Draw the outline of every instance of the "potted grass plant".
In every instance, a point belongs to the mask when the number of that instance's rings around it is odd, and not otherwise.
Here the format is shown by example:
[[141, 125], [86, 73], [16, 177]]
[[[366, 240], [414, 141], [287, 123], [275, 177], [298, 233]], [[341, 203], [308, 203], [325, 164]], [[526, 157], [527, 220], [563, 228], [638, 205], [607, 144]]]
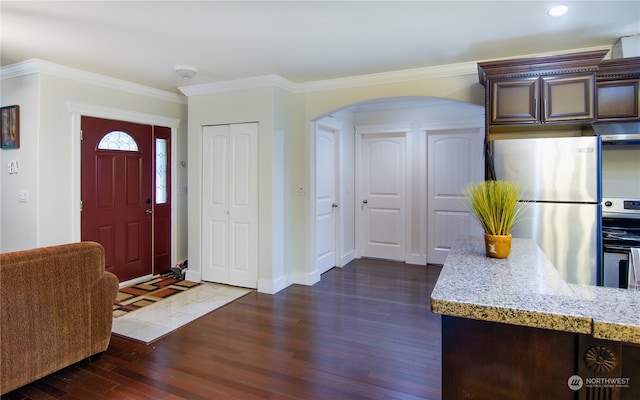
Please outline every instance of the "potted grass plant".
[[494, 258], [508, 258], [511, 246], [511, 229], [517, 221], [522, 209], [521, 203], [518, 203], [519, 185], [513, 182], [488, 180], [470, 184], [465, 190], [465, 194], [469, 202], [474, 215], [485, 232], [484, 238], [487, 256]]

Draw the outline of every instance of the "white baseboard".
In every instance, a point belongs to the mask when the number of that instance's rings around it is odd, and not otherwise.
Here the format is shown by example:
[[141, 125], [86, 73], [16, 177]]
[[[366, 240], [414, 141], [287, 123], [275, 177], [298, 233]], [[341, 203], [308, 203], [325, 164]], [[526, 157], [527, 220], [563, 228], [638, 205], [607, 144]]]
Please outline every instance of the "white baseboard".
[[145, 276], [144, 276], [130, 280], [119, 283], [119, 288], [122, 288], [128, 286], [134, 285], [136, 284], [150, 279], [154, 276], [150, 274]]
[[257, 290], [259, 293], [270, 294], [274, 294], [284, 289], [290, 285], [289, 281], [286, 276], [284, 276], [273, 280], [259, 279], [257, 285]]
[[196, 271], [188, 269], [187, 270], [185, 277], [185, 281], [186, 280], [194, 282], [201, 282], [202, 280], [202, 276], [200, 271]]
[[347, 264], [357, 258], [355, 250], [351, 250], [342, 256], [342, 263], [341, 267]]
[[427, 260], [426, 255], [414, 254], [406, 254], [405, 257], [405, 262], [406, 264], [417, 265], [427, 265]]
[[321, 275], [317, 269], [309, 273], [295, 272], [290, 275], [290, 280], [292, 284], [299, 284], [309, 286], [311, 286], [320, 281]]

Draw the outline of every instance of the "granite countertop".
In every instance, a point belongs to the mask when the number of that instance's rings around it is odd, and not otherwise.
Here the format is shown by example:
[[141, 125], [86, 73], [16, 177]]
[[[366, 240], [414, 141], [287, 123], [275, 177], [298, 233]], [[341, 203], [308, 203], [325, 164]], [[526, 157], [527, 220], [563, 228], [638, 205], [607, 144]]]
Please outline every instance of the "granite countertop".
[[460, 236], [456, 240], [447, 258], [431, 296], [431, 310], [438, 314], [592, 335], [596, 338], [640, 344], [640, 291], [568, 284], [533, 240], [513, 238], [511, 252], [507, 259], [495, 259], [486, 257], [483, 236]]

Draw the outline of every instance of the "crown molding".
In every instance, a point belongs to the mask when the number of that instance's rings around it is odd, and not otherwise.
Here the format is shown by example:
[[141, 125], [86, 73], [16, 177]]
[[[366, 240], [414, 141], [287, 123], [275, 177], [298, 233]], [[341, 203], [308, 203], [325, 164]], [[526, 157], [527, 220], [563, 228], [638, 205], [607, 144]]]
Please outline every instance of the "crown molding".
[[468, 75], [473, 75], [477, 73], [477, 62], [462, 63], [402, 70], [380, 73], [325, 80], [306, 82], [298, 85], [298, 92], [304, 93], [329, 90], [335, 90], [366, 86], [400, 83], [419, 80]]
[[216, 93], [269, 86], [277, 87], [295, 94], [330, 90], [345, 89], [365, 86], [396, 83], [453, 76], [477, 74], [477, 62], [466, 62], [468, 63], [452, 64], [433, 67], [427, 67], [380, 73], [300, 83], [295, 83], [275, 74], [249, 78], [178, 87], [179, 91], [188, 96]]
[[14, 78], [38, 73], [51, 75], [63, 78], [123, 91], [167, 101], [183, 104], [187, 103], [186, 98], [181, 95], [118, 79], [78, 69], [57, 64], [47, 61], [39, 59], [32, 59], [6, 66], [0, 67], [0, 80]]
[[223, 92], [264, 87], [277, 87], [293, 93], [298, 93], [298, 85], [276, 74], [265, 75], [240, 79], [214, 82], [178, 87], [178, 88], [184, 95], [189, 96], [206, 94]]

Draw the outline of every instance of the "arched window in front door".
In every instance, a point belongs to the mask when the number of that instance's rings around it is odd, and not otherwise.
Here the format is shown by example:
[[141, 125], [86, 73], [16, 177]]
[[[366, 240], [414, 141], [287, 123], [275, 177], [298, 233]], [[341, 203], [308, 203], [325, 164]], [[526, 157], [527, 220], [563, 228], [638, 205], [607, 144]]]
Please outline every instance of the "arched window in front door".
[[[157, 138], [155, 142], [155, 194], [156, 204], [167, 204], [167, 139]], [[111, 131], [104, 135], [99, 142], [97, 147], [101, 150], [132, 151], [138, 151], [138, 144], [132, 136], [123, 131]]]
[[135, 140], [132, 136], [127, 133], [123, 131], [111, 131], [103, 136], [99, 142], [97, 148], [103, 150], [135, 151], [138, 151], [138, 146]]

